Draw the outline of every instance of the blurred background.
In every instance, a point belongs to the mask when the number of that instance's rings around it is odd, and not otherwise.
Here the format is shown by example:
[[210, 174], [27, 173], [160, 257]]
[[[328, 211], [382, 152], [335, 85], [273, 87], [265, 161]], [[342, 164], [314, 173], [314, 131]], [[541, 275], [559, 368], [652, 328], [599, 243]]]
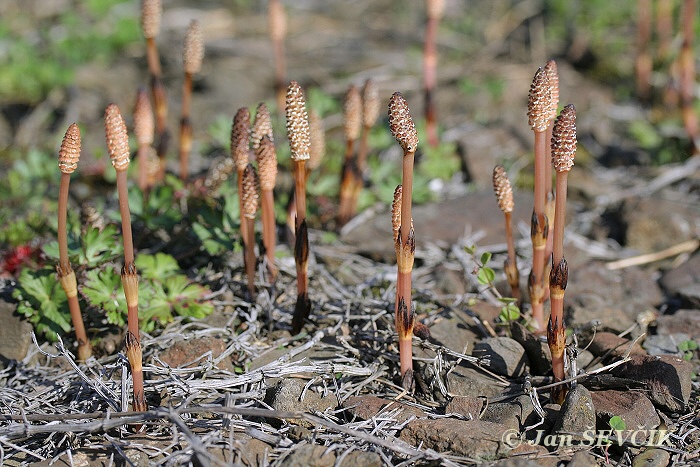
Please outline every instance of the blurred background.
[[[681, 82], [684, 43], [694, 67], [697, 56], [683, 34], [683, 18], [691, 18], [692, 35], [698, 30], [695, 1], [657, 0], [611, 2], [604, 0], [447, 0], [436, 36], [438, 59], [435, 96], [440, 146], [420, 145], [418, 202], [450, 196], [450, 192], [490, 187], [492, 166], [504, 163], [520, 188], [531, 186], [532, 133], [527, 122], [527, 95], [534, 72], [550, 58], [557, 60], [560, 78], [560, 107], [571, 102], [577, 107], [579, 147], [576, 164], [584, 170], [571, 180], [575, 193], [592, 198], [613, 189], [600, 174], [624, 166], [624, 173], [653, 177], [664, 164], [685, 162], [693, 153], [692, 130], [684, 121]], [[46, 193], [58, 177], [54, 164], [61, 137], [70, 123], [78, 122], [83, 131], [83, 151], [79, 173], [109, 183], [114, 177], [106, 156], [102, 118], [107, 103], [114, 102], [121, 108], [129, 126], [137, 89], [149, 85], [145, 43], [140, 27], [140, 2], [136, 0], [5, 0], [0, 3], [0, 164], [5, 175], [0, 194], [7, 206], [27, 201], [22, 186]], [[382, 102], [381, 117], [372, 134], [371, 189], [362, 197], [361, 206], [389, 200], [399, 174], [382, 162], [400, 156], [386, 126], [385, 104], [393, 91], [403, 92], [421, 132], [424, 136], [422, 56], [426, 22], [425, 1], [358, 0], [354, 1], [296, 0], [282, 2], [288, 19], [285, 37], [286, 79], [299, 81], [306, 90], [309, 107], [321, 114], [327, 133], [326, 160], [310, 189], [321, 201], [335, 197], [342, 158], [342, 99], [350, 84], [361, 86], [369, 77], [378, 85]], [[176, 136], [181, 106], [183, 37], [191, 19], [199, 20], [205, 40], [205, 56], [202, 71], [194, 77], [192, 112], [194, 135], [191, 174], [203, 174], [215, 159], [228, 153], [230, 122], [237, 109], [264, 101], [275, 111], [275, 63], [268, 24], [267, 2], [238, 0], [164, 1], [160, 32], [156, 38], [170, 107], [170, 131]], [[283, 118], [275, 120], [279, 163], [288, 165]], [[685, 113], [697, 114], [697, 81], [692, 73]], [[176, 137], [171, 144], [170, 170], [176, 172]], [[73, 196], [90, 197], [92, 181]], [[15, 244], [19, 240], [0, 235], [0, 242]], [[6, 210], [2, 220], [12, 220], [13, 214]], [[322, 206], [313, 213], [323, 217]]]

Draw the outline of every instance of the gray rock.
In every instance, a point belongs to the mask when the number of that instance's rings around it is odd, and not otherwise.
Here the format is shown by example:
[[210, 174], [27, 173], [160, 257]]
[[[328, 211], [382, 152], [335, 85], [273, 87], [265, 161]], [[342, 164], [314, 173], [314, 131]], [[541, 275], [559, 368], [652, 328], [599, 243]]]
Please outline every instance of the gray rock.
[[512, 401], [489, 404], [482, 414], [482, 420], [500, 424], [510, 429], [519, 431], [523, 431], [524, 427], [535, 424], [540, 419], [535, 412], [529, 395], [521, 395]]
[[700, 336], [700, 309], [695, 310], [687, 309], [681, 309], [672, 314], [659, 316], [656, 321], [657, 326], [656, 331], [658, 335], [667, 335], [683, 333], [692, 336]]
[[670, 464], [670, 455], [665, 449], [653, 448], [644, 451], [637, 455], [632, 462], [632, 467], [664, 467]]
[[682, 342], [690, 340], [690, 335], [683, 333], [672, 333], [674, 334], [654, 335], [648, 336], [644, 341], [643, 346], [650, 355], [663, 355], [674, 354], [678, 355], [679, 353], [678, 345]]
[[31, 338], [32, 325], [15, 314], [16, 304], [7, 302], [0, 300], [0, 322], [3, 324], [0, 327], [0, 357], [10, 360], [21, 360], [26, 357], [29, 347], [32, 343]]
[[643, 393], [635, 391], [626, 391], [609, 390], [605, 391], [595, 391], [591, 393], [597, 417], [600, 423], [605, 427], [612, 416], [620, 416], [625, 423], [627, 430], [651, 430], [659, 426], [660, 420], [652, 403]]
[[523, 346], [531, 366], [531, 370], [533, 374], [544, 375], [551, 371], [551, 353], [549, 347], [546, 342], [540, 339], [526, 329], [523, 325], [518, 322], [511, 323], [511, 332], [512, 338]]
[[374, 452], [366, 451], [360, 451], [354, 450], [346, 456], [341, 458], [339, 454], [336, 466], [342, 467], [381, 467], [384, 465], [380, 456], [380, 455]]
[[447, 375], [446, 382], [447, 388], [450, 393], [455, 396], [473, 396], [494, 397], [502, 395], [508, 391], [509, 387], [504, 385], [496, 379], [476, 369], [463, 367], [458, 367]]
[[336, 458], [334, 451], [329, 451], [327, 447], [305, 444], [307, 445], [301, 445], [290, 451], [284, 458], [279, 461], [278, 465], [286, 467], [334, 467]]
[[623, 356], [626, 352], [630, 351], [630, 355], [645, 355], [646, 353], [640, 345], [636, 342], [630, 349], [631, 341], [628, 339], [620, 337], [615, 334], [608, 332], [598, 332], [588, 347], [588, 349], [594, 356], [598, 357], [615, 358]]
[[696, 253], [687, 261], [676, 268], [668, 271], [661, 277], [660, 284], [670, 297], [680, 298], [684, 306], [697, 309], [700, 308], [700, 253]]
[[560, 411], [559, 416], [553, 428], [554, 432], [565, 435], [572, 434], [574, 439], [578, 439], [578, 434], [582, 434], [589, 430], [594, 430], [596, 425], [596, 415], [592, 399], [591, 394], [583, 385], [578, 385], [569, 391], [563, 404]]
[[[429, 241], [433, 243], [451, 245], [464, 235], [465, 230], [483, 230], [491, 243], [505, 242], [504, 224], [503, 215], [492, 215], [498, 211], [496, 199], [491, 188], [484, 190], [467, 194], [453, 199], [415, 206], [412, 215], [414, 220], [418, 250], [423, 242]], [[341, 241], [355, 247], [362, 253], [384, 262], [396, 262], [392, 239], [389, 206], [368, 214], [361, 222], [348, 223], [341, 233]], [[515, 208], [512, 215], [513, 226], [521, 221], [529, 223], [532, 209], [532, 196], [528, 194], [516, 193]], [[469, 210], [465, 210], [465, 206], [469, 206]], [[367, 239], [376, 239], [368, 242]]]
[[[323, 397], [315, 391], [313, 387], [305, 391], [303, 399], [301, 396], [307, 381], [294, 378], [283, 378], [274, 387], [269, 389], [266, 398], [266, 402], [276, 410], [283, 411], [301, 411], [313, 413], [336, 409], [338, 404], [336, 397], [332, 394], [329, 394]], [[298, 420], [297, 423], [302, 426], [309, 427], [314, 426], [306, 420]]]
[[449, 414], [452, 413], [457, 413], [466, 417], [469, 419], [479, 419], [484, 402], [484, 398], [473, 396], [454, 396], [448, 403], [445, 409], [445, 413]]
[[441, 419], [419, 419], [411, 421], [400, 433], [400, 439], [414, 446], [421, 445], [425, 448], [429, 448], [439, 452], [449, 452], [468, 457], [472, 459], [493, 460], [498, 457], [507, 454], [511, 449], [502, 439], [506, 429], [503, 425], [479, 420], [471, 420], [467, 421], [447, 418]]
[[422, 410], [416, 407], [397, 401], [384, 399], [376, 396], [366, 395], [347, 398], [348, 399], [342, 403], [342, 407], [346, 409], [348, 414], [363, 420], [368, 420], [380, 414], [383, 418], [387, 418], [389, 413], [395, 414], [394, 417], [399, 423], [406, 421], [409, 417], [427, 417], [427, 414]]
[[634, 267], [611, 271], [606, 269], [604, 263], [594, 261], [581, 266], [574, 271], [570, 269], [569, 280], [566, 291], [566, 303], [570, 308], [565, 319], [568, 326], [582, 325], [594, 320], [600, 320], [603, 330], [610, 330], [620, 333], [635, 323], [638, 315], [646, 310], [653, 309], [665, 300], [662, 291], [650, 272], [646, 270]]
[[627, 378], [646, 383], [648, 390], [647, 394], [654, 403], [673, 412], [681, 411], [688, 403], [692, 386], [691, 376], [694, 366], [689, 362], [675, 356], [667, 355], [660, 356], [635, 356], [629, 361], [613, 369], [612, 375]]
[[596, 458], [586, 450], [576, 451], [572, 457], [570, 461], [567, 465], [567, 467], [589, 467], [595, 465], [597, 465]]
[[625, 235], [626, 247], [634, 249], [642, 253], [650, 253], [662, 250], [680, 242], [692, 239], [697, 236], [700, 229], [700, 210], [695, 206], [667, 200], [657, 196], [651, 196], [642, 198], [629, 198], [624, 201], [622, 212], [622, 221], [626, 228]]
[[525, 349], [516, 341], [507, 337], [494, 337], [484, 339], [476, 344], [471, 355], [478, 357], [487, 357], [490, 361], [488, 369], [495, 373], [510, 377], [517, 377], [522, 376], [529, 365], [528, 359], [525, 353]]

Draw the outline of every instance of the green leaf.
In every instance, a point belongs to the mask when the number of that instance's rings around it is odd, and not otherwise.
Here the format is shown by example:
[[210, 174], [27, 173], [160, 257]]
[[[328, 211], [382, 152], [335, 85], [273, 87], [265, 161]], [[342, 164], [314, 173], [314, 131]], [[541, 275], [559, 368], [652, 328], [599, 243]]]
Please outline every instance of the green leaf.
[[486, 267], [482, 267], [477, 274], [477, 278], [480, 284], [487, 285], [492, 283], [495, 278], [495, 273], [493, 269]]
[[180, 269], [179, 265], [174, 257], [164, 253], [160, 252], [154, 255], [140, 254], [136, 257], [135, 262], [137, 269], [143, 280], [162, 280], [177, 273]]
[[34, 325], [36, 332], [51, 341], [56, 341], [56, 333], [65, 334], [70, 333], [72, 326], [66, 296], [53, 270], [48, 268], [37, 270], [32, 270], [24, 268], [20, 274], [18, 281], [18, 287], [13, 291], [13, 295], [19, 302], [17, 311], [26, 317]]
[[508, 322], [517, 320], [521, 316], [519, 308], [514, 304], [511, 303], [503, 307], [499, 315], [502, 321]]
[[697, 349], [698, 349], [698, 344], [693, 340], [687, 340], [680, 342], [678, 345], [678, 350], [682, 352], [693, 351]]
[[116, 226], [109, 224], [101, 231], [94, 227], [89, 227], [82, 238], [82, 253], [79, 259], [79, 264], [92, 268], [99, 266], [108, 261], [115, 259], [123, 254], [123, 244], [118, 240]]
[[470, 255], [475, 255], [476, 245], [472, 245], [470, 246], [465, 246], [463, 247], [465, 252]]
[[614, 430], [618, 431], [622, 431], [626, 429], [626, 424], [623, 419], [619, 416], [618, 417], [617, 415], [610, 418], [609, 423], [610, 427]]
[[124, 318], [118, 316], [126, 314], [127, 306], [121, 282], [121, 278], [114, 268], [108, 268], [104, 270], [94, 269], [87, 272], [85, 283], [82, 288], [83, 294], [91, 305], [107, 312], [110, 322], [116, 324], [120, 324], [124, 322]]
[[480, 261], [482, 266], [486, 266], [490, 260], [492, 256], [493, 255], [489, 252], [484, 252], [481, 256]]

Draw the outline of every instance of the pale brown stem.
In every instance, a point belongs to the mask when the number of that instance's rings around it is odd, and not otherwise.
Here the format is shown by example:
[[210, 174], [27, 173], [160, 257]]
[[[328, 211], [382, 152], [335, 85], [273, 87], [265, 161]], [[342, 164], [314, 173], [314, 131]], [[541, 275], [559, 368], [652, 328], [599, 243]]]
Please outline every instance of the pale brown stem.
[[439, 21], [439, 17], [427, 17], [424, 47], [423, 74], [424, 88], [426, 128], [429, 146], [434, 147], [438, 146], [439, 140], [437, 129], [437, 113], [434, 95], [437, 82], [437, 61], [436, 38]]
[[240, 226], [241, 236], [244, 246], [248, 243], [248, 230], [246, 226], [247, 218], [243, 214], [243, 172], [245, 171], [239, 169], [237, 172], [238, 173], [237, 180], [238, 193], [239, 205], [239, 210]]
[[192, 127], [190, 117], [190, 107], [192, 87], [192, 73], [185, 73], [185, 80], [183, 85], [182, 114], [180, 125], [180, 145], [179, 149], [180, 175], [181, 180], [186, 181], [189, 175], [189, 156], [191, 151], [192, 141]]
[[67, 211], [69, 190], [70, 178], [70, 174], [66, 173], [61, 173], [58, 202], [58, 231], [57, 231], [59, 251], [59, 263], [60, 267], [67, 271], [70, 268], [67, 245]]
[[353, 189], [355, 185], [355, 166], [356, 162], [354, 158], [354, 140], [350, 139], [346, 141], [346, 147], [340, 185], [339, 196], [338, 224], [341, 226], [347, 223], [350, 219], [352, 215], [352, 201]]
[[138, 318], [138, 305], [127, 305], [127, 326], [128, 332], [132, 333], [140, 344], [139, 316]]
[[401, 201], [401, 243], [406, 245], [411, 228], [412, 212], [412, 193], [413, 171], [415, 151], [411, 152], [410, 151], [404, 153], [402, 165], [402, 186], [403, 193]]
[[537, 215], [544, 214], [546, 195], [546, 168], [547, 164], [546, 157], [548, 143], [546, 133], [535, 131], [534, 156], [534, 169], [535, 173], [534, 182], [534, 210]]
[[145, 197], [148, 188], [149, 156], [150, 146], [146, 145], [139, 145], [137, 150], [138, 170], [138, 181], [137, 181], [139, 188], [144, 194]]
[[635, 64], [637, 97], [642, 101], [646, 101], [650, 98], [652, 68], [653, 64], [650, 52], [650, 47], [652, 16], [652, 4], [651, 0], [638, 0], [637, 5], [638, 16], [637, 21], [636, 57]]
[[407, 272], [399, 272], [397, 276], [397, 298], [395, 308], [396, 326], [399, 337], [400, 363], [400, 373], [403, 379], [407, 371], [412, 370], [412, 349], [413, 327], [412, 318], [410, 326], [406, 326], [402, 321], [402, 314], [399, 309], [401, 303], [404, 303], [407, 308], [407, 312], [409, 316], [413, 317], [413, 312], [411, 304], [412, 296], [411, 288], [412, 284], [411, 269]]
[[510, 212], [504, 212], [505, 222], [505, 230], [507, 245], [508, 262], [506, 262], [505, 269], [506, 274], [511, 290], [512, 297], [516, 299], [519, 303], [520, 299], [519, 274], [517, 267], [517, 259], [512, 229], [512, 216]]
[[295, 168], [294, 172], [295, 182], [295, 193], [296, 215], [296, 228], [306, 219], [306, 175], [305, 160], [294, 161]]
[[696, 2], [695, 0], [684, 0], [682, 10], [682, 27], [683, 41], [678, 59], [680, 66], [680, 78], [679, 89], [681, 104], [681, 110], [685, 129], [691, 142], [694, 153], [698, 151], [696, 144], [698, 137], [698, 119], [693, 107], [693, 102], [694, 96], [693, 89], [695, 82], [695, 63], [693, 53], [693, 44]]
[[545, 158], [547, 144], [545, 131], [539, 132], [535, 130], [534, 157], [534, 167], [535, 171], [534, 186], [534, 207], [531, 232], [533, 247], [533, 260], [531, 276], [529, 284], [534, 323], [541, 332], [545, 326], [544, 318], [545, 282], [544, 273], [546, 257], [546, 245], [548, 229], [545, 207], [546, 194], [545, 187], [546, 162]]
[[557, 174], [556, 181], [556, 191], [555, 212], [553, 238], [553, 255], [552, 264], [557, 265], [563, 257], [563, 242], [565, 223], [565, 214], [567, 195], [568, 172], [561, 172]]
[[277, 275], [277, 268], [275, 264], [276, 234], [276, 222], [274, 210], [274, 197], [273, 190], [262, 190], [262, 195], [261, 206], [262, 210], [263, 242], [268, 262], [268, 269], [270, 273], [273, 282]]
[[78, 344], [78, 359], [83, 361], [90, 357], [92, 353], [92, 349], [87, 336], [77, 296], [77, 284], [74, 271], [71, 268], [68, 255], [67, 244], [67, 209], [70, 178], [70, 174], [62, 172], [60, 181], [58, 207], [58, 228], [59, 264], [58, 271], [59, 279], [68, 299], [69, 308], [72, 322]]
[[116, 173], [119, 206], [122, 224], [122, 232], [124, 248], [124, 253], [125, 265], [127, 265], [134, 262], [134, 249], [129, 206], [128, 202], [127, 171], [125, 170], [117, 170]]
[[167, 150], [169, 135], [167, 129], [167, 120], [168, 108], [166, 94], [161, 78], [162, 73], [160, 63], [157, 45], [154, 37], [147, 38], [147, 60], [150, 77], [150, 87], [153, 100], [156, 119], [156, 130], [157, 140], [156, 149], [160, 162], [160, 168], [158, 178], [162, 180], [165, 172], [165, 157]]
[[246, 237], [250, 240], [244, 244], [245, 252], [245, 267], [247, 279], [248, 292], [252, 298], [255, 294], [255, 280], [256, 260], [254, 248], [254, 241], [255, 237], [254, 226], [254, 219], [246, 218], [246, 228], [247, 232]]
[[363, 187], [363, 175], [366, 168], [366, 161], [369, 150], [368, 137], [371, 127], [364, 126], [361, 136], [356, 161], [356, 167], [357, 171], [352, 192], [350, 206], [350, 219], [357, 213], [357, 207], [360, 193]]

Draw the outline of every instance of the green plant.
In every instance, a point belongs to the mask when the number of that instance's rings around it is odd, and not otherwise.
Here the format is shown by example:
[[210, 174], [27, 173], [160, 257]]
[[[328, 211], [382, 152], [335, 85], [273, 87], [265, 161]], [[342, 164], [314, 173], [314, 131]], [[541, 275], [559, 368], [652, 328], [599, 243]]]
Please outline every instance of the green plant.
[[694, 340], [686, 340], [678, 343], [678, 351], [682, 353], [682, 358], [687, 361], [689, 361], [694, 357], [694, 353], [698, 348], [698, 343]]
[[121, 279], [127, 306], [127, 318], [126, 351], [131, 369], [133, 384], [133, 411], [145, 411], [147, 407], [145, 400], [142, 367], [142, 351], [140, 343], [139, 314], [138, 276], [134, 260], [134, 251], [130, 213], [128, 201], [127, 172], [130, 161], [129, 143], [126, 126], [118, 107], [114, 104], [109, 104], [105, 111], [105, 132], [107, 147], [111, 162], [117, 173], [117, 183], [119, 207], [122, 223], [122, 233], [124, 248], [124, 264], [121, 271]]
[[311, 305], [308, 295], [308, 260], [309, 248], [306, 216], [307, 212], [306, 199], [306, 162], [310, 157], [310, 131], [305, 98], [302, 88], [296, 81], [292, 81], [287, 88], [286, 101], [286, 115], [287, 131], [293, 164], [293, 168], [295, 191], [295, 208], [296, 212], [294, 228], [295, 240], [294, 252], [297, 276], [297, 300], [292, 322], [292, 334], [295, 335], [299, 333], [310, 313]]
[[34, 327], [37, 334], [42, 335], [49, 341], [55, 341], [57, 334], [65, 335], [71, 331], [70, 313], [66, 296], [57, 279], [55, 271], [51, 268], [34, 269], [24, 268], [20, 273], [17, 287], [13, 292], [13, 297], [18, 300], [18, 313], [25, 316]]
[[[549, 282], [551, 306], [551, 312], [547, 330], [547, 337], [552, 357], [552, 367], [555, 381], [561, 381], [565, 380], [564, 357], [566, 339], [564, 317], [564, 297], [568, 279], [568, 265], [563, 253], [563, 243], [565, 223], [568, 173], [573, 167], [577, 141], [576, 128], [576, 113], [573, 105], [567, 105], [558, 116], [554, 124], [551, 148], [552, 158], [551, 162], [556, 172], [556, 187], [552, 261]], [[566, 385], [559, 385], [552, 389], [551, 398], [555, 403], [562, 404], [566, 393]]]
[[546, 185], [545, 181], [546, 173], [546, 132], [549, 125], [552, 101], [551, 86], [548, 75], [544, 68], [540, 67], [534, 75], [528, 98], [528, 122], [534, 133], [534, 206], [531, 221], [531, 237], [533, 248], [532, 268], [528, 282], [531, 303], [534, 320], [540, 332], [545, 330], [544, 311], [545, 291], [547, 286], [545, 277], [546, 247], [549, 226], [545, 210], [546, 196]]
[[[491, 252], [483, 252], [477, 260], [476, 255], [476, 245], [464, 247], [464, 251], [468, 253], [472, 258], [476, 265], [475, 273], [479, 284], [487, 286], [493, 293], [502, 306], [499, 313], [499, 320], [503, 325], [507, 325], [507, 329], [510, 330], [510, 323], [514, 321], [520, 320], [523, 316], [518, 305], [518, 299], [511, 297], [504, 297], [498, 290], [495, 285], [495, 270], [488, 265], [492, 258]], [[530, 330], [533, 326], [527, 321], [523, 322]]]
[[192, 93], [192, 88], [193, 76], [200, 71], [204, 53], [204, 45], [202, 35], [198, 21], [192, 19], [186, 33], [183, 49], [183, 64], [185, 75], [185, 79], [183, 89], [180, 128], [179, 160], [180, 162], [180, 176], [181, 180], [186, 181], [189, 175], [189, 154], [191, 150], [192, 142], [192, 125], [190, 117], [190, 105]]
[[165, 163], [164, 159], [167, 152], [167, 147], [169, 139], [169, 132], [167, 128], [168, 104], [165, 87], [162, 82], [162, 74], [156, 38], [159, 33], [162, 10], [161, 0], [141, 0], [141, 28], [143, 36], [146, 40], [146, 47], [150, 86], [153, 101], [156, 120], [156, 147], [159, 163], [158, 180], [162, 179], [165, 171]]
[[[69, 85], [74, 78], [75, 70], [86, 63], [97, 61], [106, 62], [128, 46], [138, 40], [138, 24], [132, 16], [122, 16], [120, 9], [114, 7], [127, 0], [95, 0], [81, 4], [80, 13], [69, 7], [56, 15], [41, 14], [36, 17], [32, 16], [30, 8], [19, 8], [17, 14], [5, 15], [0, 20], [0, 47], [4, 66], [0, 68], [0, 98], [5, 102], [23, 102], [36, 103], [42, 101], [52, 89]], [[61, 26], [57, 32], [56, 24]], [[28, 23], [33, 27], [27, 28]]]
[[412, 345], [415, 317], [411, 299], [412, 293], [412, 273], [415, 254], [415, 237], [411, 213], [412, 207], [413, 170], [415, 154], [419, 142], [417, 132], [407, 102], [398, 91], [391, 95], [389, 103], [389, 125], [392, 134], [403, 150], [402, 171], [402, 184], [396, 187], [392, 207], [392, 227], [395, 251], [397, 259], [397, 274], [395, 316], [395, 323], [399, 338], [400, 361], [402, 386], [407, 390], [412, 390], [414, 385], [412, 357]]
[[428, 146], [435, 147], [439, 144], [439, 140], [437, 122], [437, 113], [434, 94], [437, 86], [437, 64], [438, 58], [436, 42], [439, 24], [444, 12], [444, 0], [428, 0], [426, 3], [426, 19], [423, 55], [423, 82], [425, 117]]
[[611, 417], [608, 423], [612, 430], [619, 431], [623, 431], [627, 429], [626, 424], [622, 417], [616, 415]]
[[79, 127], [75, 123], [70, 125], [64, 136], [59, 153], [59, 168], [61, 173], [58, 208], [58, 236], [59, 258], [56, 269], [59, 280], [67, 298], [72, 322], [78, 344], [78, 359], [85, 362], [92, 354], [92, 349], [86, 333], [78, 298], [78, 292], [76, 275], [71, 266], [68, 256], [67, 227], [67, 218], [70, 177], [77, 167], [81, 149], [81, 137]]
[[494, 168], [492, 178], [493, 186], [499, 208], [503, 212], [505, 220], [505, 231], [508, 255], [504, 265], [505, 273], [510, 286], [512, 295], [518, 302], [520, 299], [519, 276], [519, 271], [517, 265], [517, 257], [515, 251], [515, 245], [513, 237], [511, 217], [514, 206], [514, 202], [512, 188], [505, 169], [502, 166], [498, 165]]

